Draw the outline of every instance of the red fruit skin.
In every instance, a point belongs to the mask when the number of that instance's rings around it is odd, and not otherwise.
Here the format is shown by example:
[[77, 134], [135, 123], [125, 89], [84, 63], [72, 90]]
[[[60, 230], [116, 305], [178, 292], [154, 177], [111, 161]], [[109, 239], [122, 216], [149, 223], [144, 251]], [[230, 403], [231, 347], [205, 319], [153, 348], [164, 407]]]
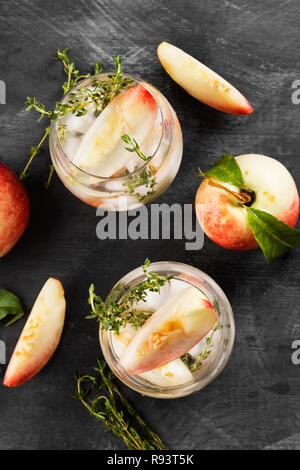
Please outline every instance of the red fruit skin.
[[245, 101], [243, 105], [239, 107], [229, 110], [231, 111], [225, 110], [226, 113], [237, 115], [248, 115], [253, 113], [254, 111], [254, 110], [250, 103], [245, 98]]
[[9, 365], [8, 366], [4, 378], [3, 385], [7, 387], [16, 387], [21, 385], [32, 379], [36, 375], [37, 375], [44, 366], [48, 363], [55, 351], [58, 345], [56, 340], [51, 348], [50, 346], [49, 351], [44, 353], [40, 356], [38, 361], [33, 362], [28, 369], [24, 370], [22, 375], [14, 374], [13, 369], [12, 371]]
[[209, 103], [204, 103], [211, 107], [225, 113], [233, 115], [248, 115], [253, 113], [254, 111], [253, 107], [251, 105], [248, 100], [244, 97], [242, 97], [243, 101], [235, 106], [236, 107], [229, 106], [226, 104], [223, 106], [218, 103], [212, 101]]
[[[217, 244], [228, 249], [241, 251], [254, 249], [259, 246], [254, 237], [245, 217], [238, 217], [238, 213], [232, 213], [230, 209], [232, 202], [229, 196], [224, 192], [218, 189], [213, 189], [205, 180], [199, 187], [196, 197], [196, 212], [200, 225], [208, 237]], [[295, 228], [299, 215], [299, 198], [296, 188], [293, 203], [282, 213], [276, 214], [276, 218]], [[204, 211], [201, 210], [204, 206]]]
[[23, 234], [28, 224], [30, 208], [29, 199], [25, 188], [16, 175], [11, 169], [4, 164], [0, 162], [0, 257], [2, 257], [11, 250]]
[[295, 227], [297, 223], [299, 216], [299, 197], [297, 196], [292, 203], [287, 209], [285, 213], [278, 216], [278, 219], [284, 222], [290, 226]]
[[155, 99], [154, 98], [150, 92], [143, 86], [139, 84], [126, 90], [122, 96], [126, 96], [126, 100], [131, 101], [129, 100], [135, 101], [141, 103], [146, 106], [152, 108], [153, 112], [155, 112], [158, 106]]

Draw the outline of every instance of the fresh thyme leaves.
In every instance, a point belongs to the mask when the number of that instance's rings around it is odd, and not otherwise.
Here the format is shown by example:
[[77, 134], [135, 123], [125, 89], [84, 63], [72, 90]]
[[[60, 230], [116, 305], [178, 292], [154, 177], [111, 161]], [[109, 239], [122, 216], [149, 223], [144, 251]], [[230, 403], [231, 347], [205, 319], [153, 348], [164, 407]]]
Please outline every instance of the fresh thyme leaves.
[[[115, 62], [115, 74], [108, 75], [108, 80], [99, 80], [95, 77], [90, 85], [81, 88], [75, 92], [69, 93], [67, 102], [63, 103], [57, 102], [53, 111], [47, 112], [45, 114], [45, 109], [41, 110], [45, 116], [47, 114], [51, 121], [54, 121], [66, 114], [71, 113], [78, 117], [85, 115], [89, 110], [93, 109], [96, 116], [103, 111], [110, 102], [133, 82], [129, 77], [124, 77], [121, 66], [122, 61], [119, 55], [112, 60]], [[95, 66], [95, 73], [100, 73], [102, 70], [102, 66], [100, 62], [97, 62]], [[81, 76], [77, 78], [86, 78], [86, 76]], [[76, 82], [73, 86], [77, 84], [77, 80]]]
[[[86, 318], [91, 319], [97, 319], [100, 323], [102, 329], [115, 331], [118, 333], [120, 328], [124, 327], [128, 322], [137, 329], [141, 327], [153, 312], [148, 310], [138, 309], [134, 307], [140, 301], [146, 302], [148, 291], [160, 293], [160, 288], [174, 276], [162, 276], [154, 272], [148, 271], [150, 264], [150, 260], [146, 259], [142, 268], [147, 279], [130, 290], [125, 286], [118, 286], [113, 296], [109, 296], [105, 302], [100, 297], [95, 294], [93, 283], [90, 287], [89, 292], [89, 297], [88, 301], [92, 309], [91, 314]], [[121, 294], [121, 301], [115, 300], [115, 293]]]
[[[39, 122], [44, 116], [51, 122], [55, 121], [66, 114], [71, 113], [78, 117], [85, 115], [91, 108], [97, 114], [103, 111], [108, 104], [132, 82], [130, 78], [124, 77], [121, 66], [122, 62], [120, 56], [113, 58], [115, 64], [115, 73], [109, 75], [107, 80], [101, 81], [95, 78], [90, 86], [82, 87], [75, 93], [69, 93], [67, 103], [56, 102], [52, 110], [47, 110], [44, 104], [35, 98], [27, 97], [25, 112], [26, 111], [34, 110], [40, 114]], [[62, 87], [65, 94], [82, 80], [90, 77], [91, 73], [81, 74], [76, 67], [74, 61], [67, 55], [68, 49], [62, 50], [58, 49], [55, 59], [60, 61], [63, 65], [67, 78]], [[37, 146], [31, 148], [29, 161], [20, 175], [21, 180], [28, 176], [27, 171], [35, 156], [40, 152], [40, 148], [49, 134], [50, 128], [47, 126], [40, 142]], [[102, 64], [98, 60], [93, 68], [96, 75], [102, 72]], [[64, 126], [59, 126], [59, 137], [63, 138], [65, 130]], [[50, 172], [49, 177], [45, 186], [49, 187], [53, 172], [53, 168]]]
[[37, 154], [40, 153], [40, 149], [44, 142], [48, 136], [50, 131], [50, 127], [46, 127], [44, 134], [42, 138], [37, 146], [32, 146], [30, 150], [30, 157], [25, 167], [21, 173], [19, 177], [21, 181], [22, 180], [28, 176], [28, 175], [27, 171], [32, 161]]
[[108, 75], [109, 80], [105, 82], [99, 82], [101, 85], [101, 90], [102, 94], [101, 101], [101, 111], [118, 95], [119, 95], [121, 91], [126, 89], [129, 84], [133, 82], [130, 78], [124, 77], [121, 66], [122, 62], [121, 58], [119, 55], [112, 59], [115, 63], [115, 68], [116, 70], [114, 75]]
[[[83, 405], [87, 408], [91, 415], [104, 423], [106, 430], [122, 438], [128, 450], [167, 450], [167, 448], [160, 439], [149, 427], [138, 413], [121, 393], [114, 382], [114, 374], [109, 370], [105, 361], [98, 361], [98, 366], [93, 369], [98, 373], [97, 377], [89, 375], [79, 376], [75, 377], [77, 382], [76, 393], [74, 398], [80, 400]], [[90, 397], [94, 393], [94, 398]]]
[[191, 370], [191, 371], [195, 371], [199, 369], [202, 365], [203, 361], [205, 360], [211, 355], [212, 351], [210, 347], [212, 343], [213, 337], [215, 333], [219, 328], [219, 324], [217, 323], [213, 329], [210, 335], [206, 339], [206, 345], [204, 349], [201, 353], [199, 353], [196, 360], [189, 366]]
[[[76, 67], [74, 61], [69, 57], [67, 53], [69, 49], [65, 48], [64, 50], [57, 49], [57, 54], [54, 59], [61, 61], [64, 67], [64, 70], [67, 76], [67, 80], [62, 86], [65, 95], [73, 86], [74, 86], [81, 80], [90, 77], [91, 74], [89, 73], [82, 75], [81, 76], [79, 71]], [[101, 69], [101, 63], [96, 62], [95, 69], [99, 70], [98, 69], [100, 63], [100, 71]], [[94, 73], [100, 73], [99, 71]]]
[[53, 174], [54, 170], [54, 166], [55, 165], [51, 164], [49, 170], [49, 175], [47, 181], [45, 183], [45, 188], [48, 189], [51, 183], [51, 181]]
[[[135, 196], [141, 203], [149, 196], [153, 195], [155, 192], [154, 188], [157, 183], [155, 175], [156, 171], [153, 165], [149, 164], [149, 169], [144, 169], [138, 174], [133, 176], [129, 176], [127, 181], [122, 185], [127, 187], [127, 194]], [[130, 147], [125, 147], [126, 150], [130, 152], [136, 152], [137, 154], [143, 161], [148, 162], [153, 156], [145, 156], [142, 152], [137, 141], [126, 134], [122, 134], [121, 139]], [[146, 194], [140, 194], [136, 189], [143, 186], [148, 190]]]
[[102, 329], [115, 331], [118, 333], [120, 328], [125, 326], [128, 323], [132, 324], [137, 329], [143, 325], [147, 319], [154, 313], [150, 311], [141, 311], [133, 308], [126, 303], [125, 304], [116, 302], [110, 296], [105, 302], [98, 296], [94, 293], [94, 285], [92, 284], [89, 290], [89, 302], [92, 309], [91, 314], [86, 317], [88, 319], [97, 319], [100, 323]]
[[136, 152], [139, 157], [143, 160], [147, 162], [148, 161], [153, 157], [151, 156], [146, 157], [141, 151], [139, 145], [136, 140], [131, 138], [129, 135], [125, 134], [124, 133], [121, 137], [121, 138], [124, 142], [130, 146], [131, 147], [125, 147], [126, 150], [130, 152]]
[[[155, 194], [154, 186], [157, 184], [155, 176], [155, 170], [151, 168], [149, 169], [151, 170], [143, 169], [139, 175], [129, 177], [129, 178], [123, 185], [127, 187], [128, 194], [133, 196], [137, 198], [140, 202], [144, 202], [146, 198], [154, 194]], [[146, 194], [139, 193], [136, 189], [143, 186], [144, 186], [148, 189]]]

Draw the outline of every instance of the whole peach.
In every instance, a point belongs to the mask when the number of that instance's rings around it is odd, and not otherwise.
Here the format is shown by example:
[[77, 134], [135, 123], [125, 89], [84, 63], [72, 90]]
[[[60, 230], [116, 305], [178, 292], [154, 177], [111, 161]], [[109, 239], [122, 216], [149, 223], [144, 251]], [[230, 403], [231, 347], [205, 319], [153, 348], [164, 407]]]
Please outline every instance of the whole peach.
[[[246, 154], [235, 157], [243, 176], [245, 189], [253, 191], [253, 196], [251, 207], [268, 212], [280, 220], [293, 227], [296, 225], [299, 215], [299, 197], [296, 185], [290, 173], [280, 162], [268, 156], [256, 154]], [[225, 191], [209, 184], [209, 180], [205, 179], [199, 187], [196, 196], [196, 211], [199, 222], [206, 235], [216, 243], [226, 248], [234, 250], [247, 250], [257, 248], [258, 245], [248, 224], [246, 209], [236, 201]], [[224, 186], [231, 190], [239, 192], [238, 187], [218, 181]]]
[[29, 199], [25, 188], [16, 175], [11, 169], [2, 163], [0, 163], [0, 258], [10, 251], [17, 242], [24, 232], [28, 223], [30, 207], [29, 206]]

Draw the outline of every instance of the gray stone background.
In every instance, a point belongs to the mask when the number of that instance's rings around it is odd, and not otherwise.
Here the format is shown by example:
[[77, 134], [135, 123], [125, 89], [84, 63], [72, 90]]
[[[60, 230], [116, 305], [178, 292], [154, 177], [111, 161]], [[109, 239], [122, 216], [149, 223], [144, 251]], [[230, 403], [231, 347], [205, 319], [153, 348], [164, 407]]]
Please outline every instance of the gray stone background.
[[[244, 253], [227, 251], [206, 239], [204, 248], [197, 252], [185, 252], [183, 241], [98, 241], [95, 231], [97, 220], [94, 209], [80, 202], [66, 190], [56, 176], [48, 192], [42, 187], [50, 164], [47, 146], [36, 160], [25, 183], [31, 200], [31, 215], [29, 227], [18, 246], [0, 261], [0, 285], [20, 295], [28, 313], [45, 279], [52, 275], [61, 279], [65, 287], [68, 306], [66, 323], [61, 343], [50, 363], [33, 380], [17, 389], [0, 388], [0, 449], [117, 449], [123, 446], [118, 438], [104, 432], [102, 424], [91, 418], [83, 407], [71, 398], [74, 388], [73, 371], [88, 372], [100, 355], [96, 324], [83, 319], [88, 310], [86, 299], [90, 282], [94, 282], [103, 297], [121, 276], [142, 263], [147, 255], [154, 261], [165, 259], [189, 263], [207, 272], [221, 285], [231, 301], [235, 315], [237, 334], [234, 350], [228, 366], [218, 378], [203, 391], [179, 400], [163, 401], [143, 397], [125, 388], [125, 393], [172, 449], [225, 449], [300, 448], [300, 367], [291, 364], [291, 341], [300, 338], [299, 301], [299, 272], [300, 250], [295, 250], [272, 266], [267, 265], [260, 251]], [[0, 153], [4, 162], [19, 172], [27, 161], [29, 148], [39, 141], [44, 124], [37, 124], [36, 113], [24, 113], [25, 96], [36, 96], [49, 106], [61, 96], [62, 70], [60, 65], [51, 59], [58, 48], [67, 47], [81, 70], [89, 70], [96, 60], [102, 60], [106, 70], [112, 69], [111, 56], [122, 54], [125, 71], [144, 77], [163, 92], [177, 111], [183, 129], [184, 153], [181, 168], [173, 184], [157, 202], [192, 203], [199, 183], [195, 176], [199, 164], [204, 169], [225, 152], [236, 154], [252, 152], [270, 155], [284, 163], [300, 186], [299, 137], [299, 107], [291, 102], [293, 80], [300, 79], [300, 4], [298, 0], [212, 0], [208, 1], [100, 0], [5, 1], [0, 0], [0, 78], [7, 84], [7, 105], [0, 105]], [[189, 96], [166, 75], [156, 56], [156, 47], [163, 39], [179, 46], [224, 76], [245, 94], [255, 109], [253, 115], [240, 117], [226, 115], [206, 107]], [[6, 342], [8, 358], [24, 323], [25, 317], [10, 328], [0, 327], [0, 338]]]

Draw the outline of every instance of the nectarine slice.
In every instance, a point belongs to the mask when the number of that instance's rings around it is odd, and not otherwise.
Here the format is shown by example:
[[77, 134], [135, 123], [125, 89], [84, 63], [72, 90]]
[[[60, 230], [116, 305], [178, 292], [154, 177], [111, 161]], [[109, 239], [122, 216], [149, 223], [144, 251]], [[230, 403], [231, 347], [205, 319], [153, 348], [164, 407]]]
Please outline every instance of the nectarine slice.
[[[141, 377], [153, 384], [163, 387], [165, 387], [181, 385], [193, 380], [192, 374], [188, 368], [181, 359], [177, 359], [162, 366], [147, 372], [140, 374]], [[137, 331], [130, 325], [126, 325], [126, 327], [122, 328], [119, 333], [113, 332], [112, 335], [112, 342], [114, 350], [117, 356], [120, 357], [123, 353], [130, 342], [137, 333]]]
[[64, 325], [66, 305], [63, 286], [60, 281], [50, 278], [46, 282], [37, 298], [18, 341], [6, 371], [3, 384], [9, 387], [13, 387], [23, 384], [37, 374], [51, 358], [59, 343]]
[[97, 118], [83, 137], [75, 155], [73, 162], [76, 166], [93, 174], [105, 177], [110, 177], [118, 174], [135, 155], [124, 148], [124, 142], [120, 139], [124, 133], [128, 134], [133, 138], [141, 145], [144, 139], [150, 132], [158, 112], [158, 107], [156, 101], [148, 91], [141, 85], [137, 85], [128, 89], [112, 101]]
[[194, 287], [189, 287], [178, 294], [167, 302], [153, 314], [138, 332], [126, 348], [120, 358], [120, 365], [133, 374], [140, 374], [162, 366], [174, 360], [179, 358], [187, 352], [205, 336], [209, 333], [217, 321], [217, 316], [215, 310], [208, 300], [203, 298], [201, 291]]
[[231, 114], [243, 115], [252, 113], [253, 109], [245, 97], [234, 87], [219, 75], [191, 56], [180, 49], [166, 42], [162, 42], [158, 47], [157, 51], [158, 57], [162, 65], [171, 78], [182, 87], [191, 95], [202, 102], [218, 110]]

